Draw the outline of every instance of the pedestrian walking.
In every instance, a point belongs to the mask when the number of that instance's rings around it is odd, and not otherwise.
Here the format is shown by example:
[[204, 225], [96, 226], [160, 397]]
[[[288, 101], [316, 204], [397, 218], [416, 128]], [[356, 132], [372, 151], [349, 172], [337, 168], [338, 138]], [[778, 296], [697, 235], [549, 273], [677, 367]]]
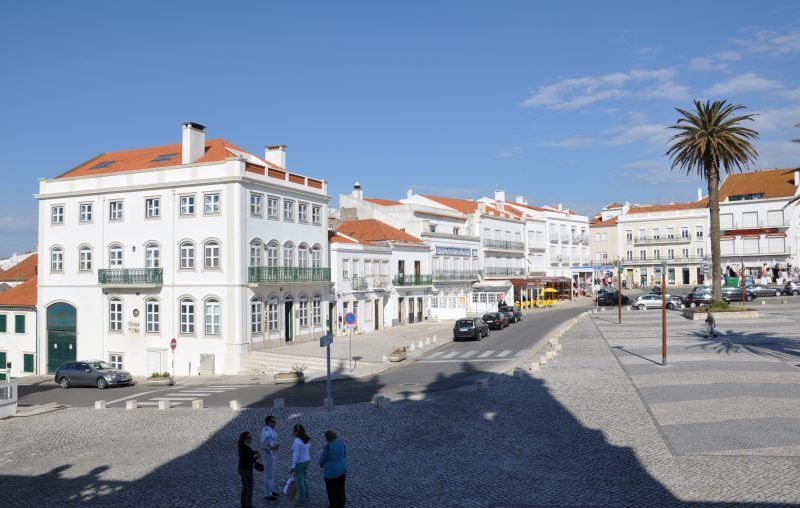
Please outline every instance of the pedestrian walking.
[[706, 328], [706, 332], [705, 337], [707, 338], [711, 337], [712, 338], [716, 338], [717, 334], [715, 329], [716, 325], [715, 319], [712, 313], [708, 312], [705, 322]]
[[253, 450], [249, 445], [252, 440], [251, 432], [242, 432], [239, 437], [238, 442], [238, 454], [239, 456], [238, 469], [242, 484], [241, 497], [240, 496], [241, 508], [253, 508], [252, 502], [254, 482], [253, 475], [253, 471], [254, 465], [259, 457], [259, 453]]
[[292, 446], [292, 465], [290, 473], [294, 475], [298, 490], [294, 500], [294, 505], [301, 505], [305, 503], [309, 497], [307, 481], [307, 472], [310, 459], [310, 437], [306, 432], [304, 426], [300, 424], [296, 424], [293, 428], [293, 434], [294, 438]]
[[275, 416], [269, 415], [265, 418], [265, 424], [260, 437], [262, 453], [262, 460], [264, 467], [263, 475], [265, 499], [275, 501], [279, 494], [275, 486], [276, 456], [279, 446], [277, 442], [277, 434], [275, 428], [277, 423]]
[[347, 467], [346, 462], [346, 447], [344, 441], [338, 438], [336, 433], [332, 430], [328, 430], [323, 434], [326, 440], [326, 444], [322, 450], [319, 463], [322, 468], [329, 502], [329, 508], [343, 508], [346, 502], [345, 489], [345, 483]]

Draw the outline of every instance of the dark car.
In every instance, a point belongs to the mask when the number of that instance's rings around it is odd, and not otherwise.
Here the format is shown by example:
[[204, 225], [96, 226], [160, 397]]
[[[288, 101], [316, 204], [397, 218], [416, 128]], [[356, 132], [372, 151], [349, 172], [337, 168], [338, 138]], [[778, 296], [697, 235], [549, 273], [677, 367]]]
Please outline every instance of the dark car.
[[133, 380], [131, 374], [126, 371], [116, 369], [107, 362], [98, 360], [86, 360], [88, 361], [67, 362], [59, 366], [55, 374], [54, 380], [64, 389], [74, 386], [96, 386], [97, 388], [104, 389], [110, 386], [125, 385], [130, 385]]
[[509, 325], [508, 317], [504, 313], [498, 312], [493, 313], [488, 313], [482, 316], [482, 320], [488, 325], [490, 329], [503, 329]]
[[690, 308], [694, 308], [701, 305], [708, 305], [712, 303], [713, 299], [711, 291], [694, 291], [688, 294], [684, 299], [684, 304]]
[[800, 294], [800, 281], [791, 280], [786, 283], [783, 289], [783, 293], [787, 295], [796, 295]]
[[[742, 291], [741, 287], [722, 287], [722, 298], [727, 302], [741, 302], [743, 298]], [[746, 288], [746, 292], [744, 296], [745, 301], [750, 301], [756, 298], [756, 294], [751, 291], [750, 288]]]
[[757, 297], [777, 296], [781, 296], [781, 290], [777, 288], [773, 288], [762, 284], [755, 284], [748, 287], [747, 286], [747, 290], [753, 292]]
[[[617, 305], [619, 300], [618, 292], [614, 291], [602, 291], [598, 293], [597, 300], [596, 304], [600, 306], [609, 305]], [[629, 298], [623, 294], [622, 297], [622, 305], [625, 305], [629, 303]]]
[[511, 313], [513, 316], [513, 320], [509, 316], [509, 322], [517, 322], [522, 320], [522, 315], [521, 310], [514, 306], [505, 306], [500, 308], [500, 311], [506, 313], [506, 314]]
[[480, 340], [489, 334], [489, 326], [480, 318], [464, 318], [456, 321], [453, 331], [454, 341], [456, 341], [462, 338], [472, 338], [470, 339]]

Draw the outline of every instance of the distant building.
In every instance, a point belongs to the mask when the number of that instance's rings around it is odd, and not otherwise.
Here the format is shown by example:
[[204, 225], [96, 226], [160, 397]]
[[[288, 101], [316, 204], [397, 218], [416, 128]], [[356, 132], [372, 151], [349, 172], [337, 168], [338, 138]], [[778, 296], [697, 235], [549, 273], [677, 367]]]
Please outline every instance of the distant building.
[[0, 381], [5, 380], [9, 377], [20, 377], [37, 373], [36, 360], [39, 355], [39, 346], [37, 340], [37, 278], [35, 275], [24, 282], [0, 294]]

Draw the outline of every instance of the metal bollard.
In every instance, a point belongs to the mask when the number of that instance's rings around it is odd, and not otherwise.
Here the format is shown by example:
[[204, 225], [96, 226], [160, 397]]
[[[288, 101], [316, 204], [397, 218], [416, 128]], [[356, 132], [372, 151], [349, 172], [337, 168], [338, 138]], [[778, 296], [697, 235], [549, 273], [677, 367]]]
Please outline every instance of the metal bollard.
[[524, 373], [522, 369], [520, 368], [515, 368], [513, 372], [513, 378], [517, 379], [521, 379], [524, 377]]

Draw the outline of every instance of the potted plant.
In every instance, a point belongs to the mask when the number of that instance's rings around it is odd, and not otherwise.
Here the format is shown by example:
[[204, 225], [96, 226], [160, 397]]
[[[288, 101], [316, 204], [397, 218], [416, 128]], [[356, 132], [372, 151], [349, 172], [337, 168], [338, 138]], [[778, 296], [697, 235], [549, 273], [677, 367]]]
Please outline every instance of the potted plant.
[[407, 358], [406, 347], [398, 347], [391, 352], [388, 356], [389, 362], [399, 362], [404, 360]]
[[275, 384], [303, 383], [305, 379], [304, 376], [304, 371], [307, 367], [303, 364], [294, 364], [290, 372], [279, 372], [274, 375], [274, 380]]
[[153, 372], [146, 380], [146, 385], [165, 386], [170, 386], [174, 385], [174, 380], [169, 372], [157, 373], [159, 372]]

